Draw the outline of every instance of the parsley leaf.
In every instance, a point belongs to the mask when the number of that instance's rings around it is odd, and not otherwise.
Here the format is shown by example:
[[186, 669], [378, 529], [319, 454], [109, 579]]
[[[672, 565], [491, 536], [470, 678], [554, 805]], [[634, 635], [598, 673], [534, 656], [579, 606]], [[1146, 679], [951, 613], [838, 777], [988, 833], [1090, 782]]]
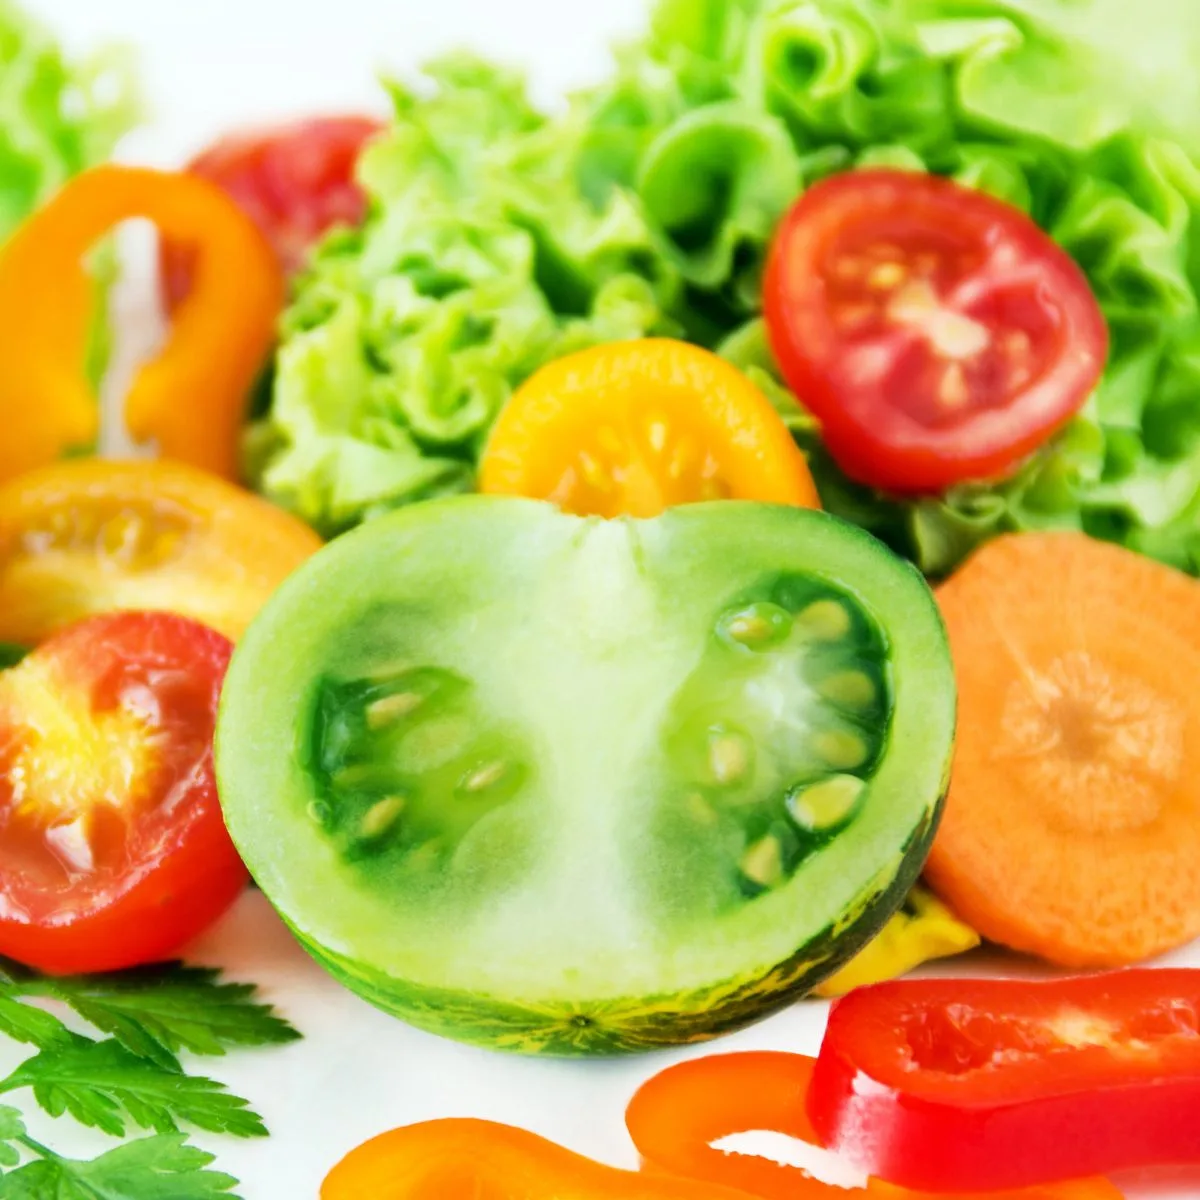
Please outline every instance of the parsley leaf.
[[299, 1033], [268, 1006], [254, 1001], [255, 987], [250, 984], [221, 982], [218, 970], [172, 964], [140, 968], [117, 973], [67, 978], [43, 978], [17, 965], [0, 963], [0, 1030], [44, 1048], [49, 1042], [11, 1032], [4, 1020], [5, 996], [39, 996], [65, 1003], [90, 1024], [112, 1036], [134, 1054], [153, 1061], [166, 1070], [179, 1071], [178, 1052], [184, 1050], [203, 1055], [223, 1055], [227, 1047], [283, 1044], [299, 1039]]
[[1, 1200], [241, 1200], [229, 1190], [238, 1184], [233, 1177], [207, 1169], [214, 1156], [189, 1144], [182, 1134], [167, 1134], [130, 1141], [89, 1162], [62, 1158], [33, 1143], [32, 1148], [44, 1157], [0, 1177]]
[[37, 981], [37, 993], [63, 1001], [89, 1023], [114, 1037], [133, 1053], [174, 1071], [178, 1069], [177, 1052], [185, 1050], [202, 1055], [223, 1055], [227, 1047], [281, 1044], [299, 1039], [299, 1033], [267, 1005], [254, 1002], [255, 987], [250, 984], [221, 982], [217, 970], [171, 964], [106, 975]]
[[28, 1043], [42, 1049], [73, 1042], [86, 1040], [73, 1033], [56, 1017], [49, 1013], [6, 996], [0, 990], [0, 1033], [17, 1041]]
[[0, 1166], [7, 1167], [16, 1165], [20, 1159], [20, 1151], [15, 1144], [25, 1136], [25, 1127], [22, 1115], [18, 1110], [10, 1106], [0, 1105]]
[[[0, 1094], [30, 1087], [37, 1103], [54, 1118], [68, 1113], [81, 1123], [122, 1138], [131, 1124], [158, 1134], [127, 1143], [89, 1162], [63, 1158], [27, 1135], [19, 1110], [0, 1104], [0, 1200], [240, 1200], [229, 1191], [238, 1184], [231, 1176], [207, 1169], [214, 1157], [188, 1143], [178, 1124], [245, 1137], [266, 1136], [267, 1128], [245, 1100], [228, 1093], [220, 1082], [184, 1073], [177, 1056], [181, 1051], [222, 1056], [228, 1047], [282, 1044], [301, 1036], [267, 1005], [256, 1002], [254, 985], [222, 982], [217, 970], [170, 964], [105, 975], [47, 979], [18, 964], [0, 958], [0, 1035], [32, 1045], [38, 1051], [0, 1082]], [[23, 1001], [36, 998], [64, 1005], [109, 1037], [101, 1042], [75, 1032], [55, 1014]]]
[[114, 1136], [125, 1136], [127, 1117], [134, 1125], [164, 1133], [177, 1131], [180, 1120], [213, 1132], [224, 1132], [244, 1137], [265, 1136], [267, 1131], [259, 1115], [249, 1109], [247, 1101], [226, 1092], [223, 1084], [206, 1078], [163, 1069], [150, 1060], [140, 1058], [114, 1040], [95, 1042], [82, 1040], [51, 1046], [25, 1061], [0, 1084], [0, 1093], [30, 1086], [39, 1105], [53, 1117], [67, 1113], [83, 1124], [95, 1127]]

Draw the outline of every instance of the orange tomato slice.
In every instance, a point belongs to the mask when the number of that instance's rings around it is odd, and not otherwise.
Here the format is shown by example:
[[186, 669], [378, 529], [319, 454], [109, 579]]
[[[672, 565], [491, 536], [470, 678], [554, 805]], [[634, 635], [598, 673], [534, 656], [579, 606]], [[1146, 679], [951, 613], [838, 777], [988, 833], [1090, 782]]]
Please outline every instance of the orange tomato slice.
[[731, 364], [698, 347], [662, 338], [603, 345], [550, 363], [520, 388], [497, 420], [481, 465], [481, 491], [546, 499], [578, 515], [651, 517], [672, 506], [705, 500], [742, 499], [817, 508], [821, 506], [806, 460], [768, 399]]
[[124, 609], [167, 611], [192, 618], [236, 640], [282, 580], [322, 545], [320, 538], [298, 519], [225, 480], [184, 465], [163, 461], [110, 462], [79, 458], [25, 474], [0, 487], [0, 641], [30, 646], [83, 617]]

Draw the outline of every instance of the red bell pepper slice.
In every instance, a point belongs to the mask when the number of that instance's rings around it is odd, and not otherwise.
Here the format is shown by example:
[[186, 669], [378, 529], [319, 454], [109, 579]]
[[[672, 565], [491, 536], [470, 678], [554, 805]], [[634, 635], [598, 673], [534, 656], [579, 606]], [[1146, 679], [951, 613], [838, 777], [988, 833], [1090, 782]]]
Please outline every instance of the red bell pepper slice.
[[888, 983], [855, 991], [834, 1005], [808, 1097], [808, 1114], [821, 1141], [872, 1174], [907, 1187], [941, 1191], [998, 1189], [1153, 1165], [1200, 1163], [1200, 970], [1134, 970], [1052, 982], [935, 980]]
[[[801, 1168], [750, 1155], [726, 1152], [711, 1144], [732, 1134], [754, 1131], [773, 1131], [815, 1146], [820, 1144], [804, 1109], [816, 1061], [807, 1056], [778, 1052], [750, 1052], [710, 1056], [675, 1065], [651, 1079], [638, 1091], [627, 1111], [626, 1124], [641, 1157], [643, 1171], [674, 1175], [723, 1185], [768, 1200], [937, 1200], [871, 1178], [865, 1188], [845, 1188], [822, 1182]], [[994, 1193], [974, 1200], [1120, 1200], [1121, 1192], [1105, 1178], [1094, 1178], [1010, 1192]], [[973, 1200], [960, 1191], [951, 1200]]]

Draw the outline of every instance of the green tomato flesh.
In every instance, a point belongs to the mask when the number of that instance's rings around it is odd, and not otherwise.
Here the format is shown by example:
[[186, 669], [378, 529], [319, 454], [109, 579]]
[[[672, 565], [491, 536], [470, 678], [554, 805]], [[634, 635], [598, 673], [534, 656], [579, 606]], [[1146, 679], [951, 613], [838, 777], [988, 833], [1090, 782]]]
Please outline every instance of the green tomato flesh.
[[418, 506], [378, 520], [328, 546], [282, 589], [241, 643], [226, 683], [217, 743], [220, 790], [230, 831], [261, 887], [315, 957], [370, 1000], [427, 1029], [507, 1049], [561, 1053], [616, 1052], [709, 1037], [763, 1015], [835, 971], [884, 923], [918, 874], [944, 793], [953, 736], [954, 684], [942, 625], [921, 577], [860, 531], [817, 512], [740, 503], [686, 506], [649, 521], [580, 519], [535, 502], [470, 496]]

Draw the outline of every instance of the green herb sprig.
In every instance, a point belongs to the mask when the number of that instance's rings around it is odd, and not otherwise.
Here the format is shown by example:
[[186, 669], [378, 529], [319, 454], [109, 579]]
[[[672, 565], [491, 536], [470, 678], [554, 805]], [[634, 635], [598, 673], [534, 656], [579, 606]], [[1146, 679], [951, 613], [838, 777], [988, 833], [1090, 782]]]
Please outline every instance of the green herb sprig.
[[[0, 1104], [0, 1200], [205, 1200], [212, 1197], [234, 1200], [235, 1178], [209, 1169], [214, 1156], [190, 1144], [180, 1126], [243, 1137], [266, 1137], [267, 1127], [246, 1100], [228, 1092], [221, 1082], [183, 1070], [179, 1052], [219, 1057], [231, 1048], [286, 1044], [301, 1035], [255, 996], [254, 985], [222, 982], [216, 970], [171, 964], [106, 975], [48, 979], [14, 964], [0, 962], [0, 1033], [37, 1049], [0, 1083], [0, 1095], [29, 1088], [36, 1103], [52, 1117], [66, 1116], [115, 1137], [124, 1137], [132, 1126], [154, 1134], [125, 1143], [89, 1162], [65, 1158], [28, 1135], [19, 1110]], [[69, 1009], [106, 1037], [94, 1038], [75, 1031], [57, 1014], [36, 1001]]]

